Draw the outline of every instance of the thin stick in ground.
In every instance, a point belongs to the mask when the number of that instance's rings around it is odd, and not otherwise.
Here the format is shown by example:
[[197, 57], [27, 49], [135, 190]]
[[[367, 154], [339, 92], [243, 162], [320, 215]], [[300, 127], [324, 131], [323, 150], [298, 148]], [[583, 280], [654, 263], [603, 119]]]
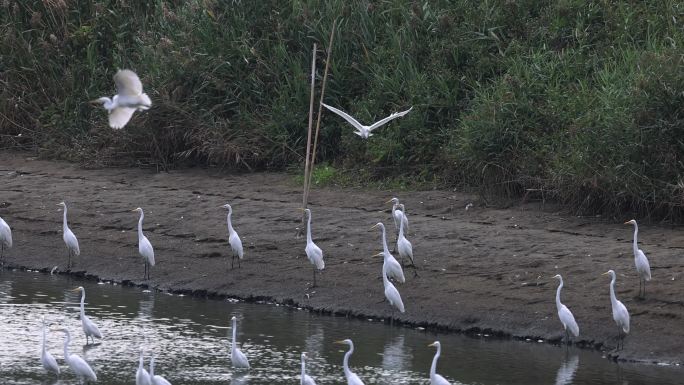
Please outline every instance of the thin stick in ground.
[[[308, 201], [308, 177], [310, 165], [310, 159], [313, 119], [313, 110], [315, 94], [315, 80], [316, 58], [317, 46], [314, 42], [313, 49], [311, 72], [310, 102], [309, 114], [307, 143], [304, 178], [303, 197], [303, 202], [302, 207], [306, 209]], [[305, 214], [303, 211], [301, 225], [297, 234], [298, 238], [301, 234], [305, 221]]]

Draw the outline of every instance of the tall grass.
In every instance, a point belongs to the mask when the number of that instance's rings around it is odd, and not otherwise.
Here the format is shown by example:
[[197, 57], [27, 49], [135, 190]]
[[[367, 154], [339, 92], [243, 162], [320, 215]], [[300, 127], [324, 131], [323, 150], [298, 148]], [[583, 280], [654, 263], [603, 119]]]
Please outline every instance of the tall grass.
[[[155, 165], [172, 168], [183, 164], [220, 165], [244, 169], [281, 169], [302, 163], [308, 110], [308, 68], [313, 42], [324, 48], [334, 19], [339, 20], [325, 99], [367, 122], [412, 105], [412, 113], [379, 130], [371, 140], [362, 142], [345, 122], [330, 113], [323, 117], [319, 158], [345, 173], [356, 172], [373, 179], [406, 176], [444, 184], [473, 186], [499, 194], [519, 195], [530, 189], [540, 190], [580, 211], [620, 214], [625, 210], [657, 215], [680, 215], [683, 202], [684, 90], [684, 6], [675, 1], [493, 0], [377, 1], [365, 0], [221, 1], [215, 0], [139, 1], [2, 0], [0, 8], [0, 145], [35, 149], [42, 156], [98, 165]], [[123, 131], [108, 130], [105, 113], [86, 104], [89, 99], [113, 93], [112, 76], [117, 68], [130, 68], [140, 74], [155, 107], [136, 116]]]

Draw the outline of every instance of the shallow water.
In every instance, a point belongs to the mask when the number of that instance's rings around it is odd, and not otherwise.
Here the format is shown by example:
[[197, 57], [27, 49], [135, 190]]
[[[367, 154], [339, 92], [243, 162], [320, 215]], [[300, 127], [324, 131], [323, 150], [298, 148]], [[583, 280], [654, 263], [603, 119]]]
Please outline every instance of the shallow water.
[[[57, 359], [62, 371], [61, 380], [44, 372], [40, 363], [40, 315], [44, 316], [52, 328], [67, 327], [73, 336], [69, 351], [84, 356], [98, 375], [98, 384], [134, 384], [140, 345], [146, 348], [146, 363], [152, 350], [156, 355], [155, 373], [163, 375], [174, 384], [299, 384], [301, 351], [309, 352], [308, 373], [320, 384], [344, 384], [342, 360], [346, 346], [332, 344], [337, 339], [352, 338], [356, 349], [350, 361], [351, 368], [368, 384], [427, 384], [434, 349], [426, 346], [434, 340], [441, 340], [443, 350], [437, 370], [454, 384], [681, 384], [684, 372], [681, 368], [611, 363], [596, 352], [569, 349], [533, 342], [505, 341], [435, 333], [401, 327], [391, 327], [380, 322], [317, 315], [291, 307], [194, 298], [34, 272], [4, 271], [0, 273], [0, 379], [2, 384], [75, 384], [79, 383], [63, 361], [63, 332], [53, 331], [48, 332], [48, 349]], [[105, 337], [87, 347], [78, 316], [80, 294], [69, 290], [82, 285], [86, 290], [86, 313], [98, 326]], [[230, 317], [237, 316], [239, 345], [250, 361], [252, 370], [236, 371], [230, 367], [229, 354]]]

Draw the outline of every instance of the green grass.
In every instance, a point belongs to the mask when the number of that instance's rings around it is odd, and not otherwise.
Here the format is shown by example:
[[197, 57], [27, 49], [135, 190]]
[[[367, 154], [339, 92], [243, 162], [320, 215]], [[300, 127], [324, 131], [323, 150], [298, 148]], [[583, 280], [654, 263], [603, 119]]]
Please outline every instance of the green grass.
[[[324, 48], [334, 19], [339, 19], [325, 100], [368, 122], [412, 105], [412, 113], [378, 130], [369, 141], [360, 140], [343, 120], [327, 112], [323, 117], [318, 163], [327, 165], [314, 172], [315, 185], [336, 183], [411, 186], [474, 187], [497, 196], [520, 196], [527, 189], [539, 189], [578, 212], [681, 217], [684, 194], [684, 28], [684, 7], [676, 1], [587, 1], [581, 0], [399, 1], [221, 1], [211, 0], [118, 2], [106, 1], [81, 2], [13, 0], [0, 2], [0, 146], [32, 149], [45, 158], [67, 159], [89, 165], [122, 165], [180, 167], [184, 164], [212, 164], [251, 170], [300, 168], [303, 162], [308, 116], [310, 51], [314, 41]], [[114, 93], [111, 78], [118, 67], [138, 71], [155, 107], [135, 116], [124, 130], [114, 132], [107, 127], [105, 113], [86, 104], [89, 99]], [[324, 50], [319, 53], [318, 78], [322, 77]]]

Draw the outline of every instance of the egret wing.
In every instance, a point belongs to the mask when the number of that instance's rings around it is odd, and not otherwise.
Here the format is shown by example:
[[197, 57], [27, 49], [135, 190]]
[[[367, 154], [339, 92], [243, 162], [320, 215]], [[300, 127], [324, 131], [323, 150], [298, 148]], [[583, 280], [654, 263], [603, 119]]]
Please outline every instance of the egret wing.
[[143, 93], [143, 89], [142, 84], [140, 80], [137, 75], [133, 71], [125, 69], [125, 70], [118, 70], [114, 77], [114, 81], [119, 95], [132, 96], [137, 96]]
[[111, 128], [116, 129], [120, 129], [124, 127], [128, 123], [136, 109], [134, 108], [123, 107], [119, 107], [112, 110], [109, 115], [109, 124]]
[[369, 127], [369, 131], [371, 131], [385, 124], [390, 121], [399, 117], [402, 117], [408, 113], [412, 110], [412, 106], [411, 108], [402, 112], [394, 113], [389, 116], [374, 123]]
[[321, 103], [326, 108], [342, 117], [346, 120], [360, 132], [363, 132], [366, 127], [365, 127], [353, 117], [343, 111], [325, 104]]

